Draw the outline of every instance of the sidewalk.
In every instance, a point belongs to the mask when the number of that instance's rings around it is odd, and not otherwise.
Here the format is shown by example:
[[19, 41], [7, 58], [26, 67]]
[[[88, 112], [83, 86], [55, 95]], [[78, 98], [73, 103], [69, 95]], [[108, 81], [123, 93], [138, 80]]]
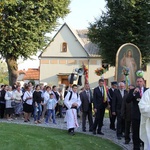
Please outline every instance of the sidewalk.
[[[124, 138], [123, 138], [120, 140], [119, 141], [116, 137], [116, 132], [112, 130], [109, 129], [109, 118], [105, 118], [104, 121], [104, 126], [102, 128], [102, 133], [103, 131], [104, 135], [93, 135], [92, 132], [82, 132], [82, 127], [81, 129], [82, 123], [80, 119], [78, 120], [79, 124], [79, 128], [76, 129], [75, 132], [79, 132], [90, 135], [95, 136], [102, 137], [100, 138], [108, 139], [121, 146], [125, 150], [132, 150], [132, 141], [128, 144], [124, 144]], [[64, 123], [64, 119], [62, 118], [56, 118], [56, 123], [57, 123], [56, 125], [51, 122], [49, 124], [45, 124], [43, 120], [43, 123], [39, 124], [34, 124], [34, 122], [32, 119], [30, 122], [26, 123], [24, 123], [23, 119], [19, 119], [11, 121], [7, 121], [6, 119], [1, 119], [0, 122], [4, 122], [13, 123], [19, 124], [34, 125], [44, 127], [56, 128], [60, 129], [67, 130], [66, 127], [66, 123]], [[88, 130], [88, 126], [87, 124], [87, 128]]]

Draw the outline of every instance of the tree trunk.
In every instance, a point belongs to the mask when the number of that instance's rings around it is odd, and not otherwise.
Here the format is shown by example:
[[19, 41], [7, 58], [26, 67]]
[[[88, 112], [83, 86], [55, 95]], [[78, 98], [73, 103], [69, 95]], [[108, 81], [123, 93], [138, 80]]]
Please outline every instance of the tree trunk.
[[18, 68], [17, 59], [12, 56], [11, 58], [11, 56], [7, 56], [6, 58], [6, 62], [8, 67], [9, 79], [9, 85], [11, 85], [11, 86], [15, 83], [16, 83], [18, 75]]

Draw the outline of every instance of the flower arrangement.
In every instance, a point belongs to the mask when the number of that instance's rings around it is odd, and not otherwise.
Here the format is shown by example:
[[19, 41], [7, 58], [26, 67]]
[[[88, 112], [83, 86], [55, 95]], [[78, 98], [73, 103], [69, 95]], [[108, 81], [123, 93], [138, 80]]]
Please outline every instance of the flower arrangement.
[[88, 70], [87, 65], [86, 67], [83, 63], [82, 67], [84, 71], [84, 73], [88, 72]]
[[85, 84], [88, 83], [88, 68], [87, 67], [83, 62], [82, 67], [84, 71]]
[[143, 77], [144, 75], [144, 74], [143, 70], [139, 70], [136, 72], [136, 76], [139, 77]]
[[107, 70], [102, 67], [99, 67], [101, 68], [97, 68], [95, 71], [95, 73], [98, 77], [99, 76], [103, 75], [106, 71]]
[[123, 75], [128, 76], [129, 74], [129, 68], [125, 66], [123, 66], [122, 73]]

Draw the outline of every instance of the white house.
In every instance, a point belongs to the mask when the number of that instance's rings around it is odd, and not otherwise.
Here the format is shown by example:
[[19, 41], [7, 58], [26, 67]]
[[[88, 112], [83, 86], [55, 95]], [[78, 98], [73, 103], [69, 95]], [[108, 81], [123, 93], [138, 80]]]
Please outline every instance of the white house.
[[[62, 26], [45, 49], [45, 51], [41, 53], [39, 57], [40, 59], [40, 82], [46, 82], [49, 84], [53, 85], [68, 84], [68, 77], [76, 68], [80, 68], [84, 62], [84, 64], [88, 69], [89, 83], [92, 88], [98, 85], [98, 80], [101, 78], [95, 74], [95, 70], [100, 67], [102, 66], [102, 60], [100, 54], [99, 56], [98, 48], [94, 44], [89, 41], [86, 34], [88, 30], [75, 30], [71, 29], [66, 23], [62, 25]], [[109, 85], [111, 83], [110, 82], [114, 80], [115, 70], [113, 67], [110, 67], [108, 72], [104, 73], [104, 78]], [[82, 83], [84, 84], [84, 78]]]

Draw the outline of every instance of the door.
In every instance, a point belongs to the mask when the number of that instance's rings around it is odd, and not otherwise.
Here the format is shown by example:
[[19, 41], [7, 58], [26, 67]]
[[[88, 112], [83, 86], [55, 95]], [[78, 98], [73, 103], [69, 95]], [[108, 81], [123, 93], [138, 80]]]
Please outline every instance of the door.
[[67, 87], [69, 84], [68, 78], [62, 78], [61, 80], [61, 84], [65, 84]]

